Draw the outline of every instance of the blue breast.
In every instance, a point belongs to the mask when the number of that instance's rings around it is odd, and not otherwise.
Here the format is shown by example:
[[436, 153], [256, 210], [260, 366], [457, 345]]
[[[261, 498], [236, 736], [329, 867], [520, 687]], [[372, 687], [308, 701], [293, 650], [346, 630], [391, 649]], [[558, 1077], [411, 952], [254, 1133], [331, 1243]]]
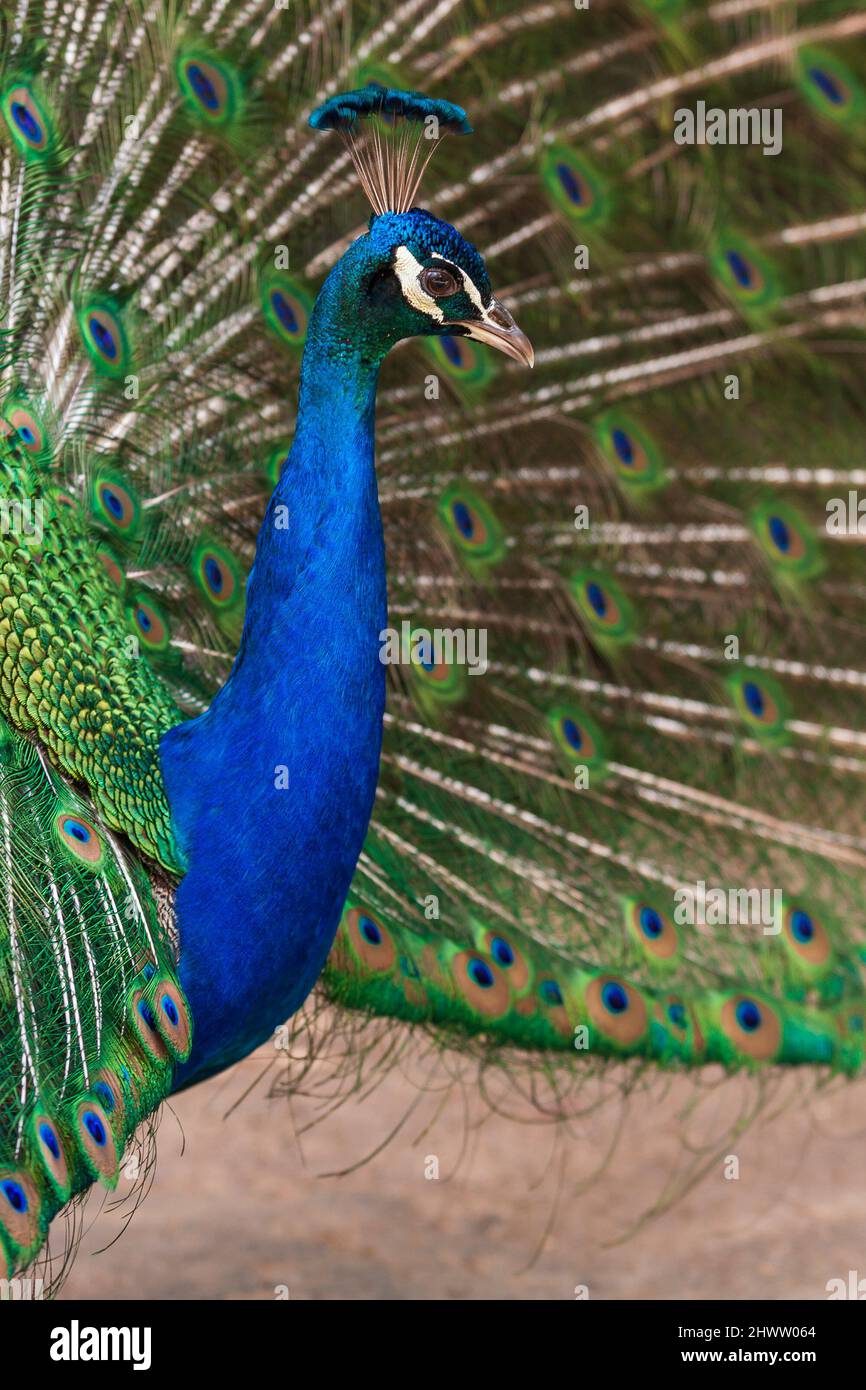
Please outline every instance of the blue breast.
[[306, 364], [295, 442], [262, 526], [249, 582], [243, 638], [230, 679], [205, 714], [168, 732], [161, 746], [162, 766], [176, 830], [188, 867], [175, 898], [181, 947], [180, 976], [194, 1015], [192, 1058], [177, 1072], [177, 1090], [227, 1065], [267, 1039], [303, 1002], [324, 965], [366, 831], [377, 782], [386, 672], [379, 659], [379, 633], [387, 621], [384, 548], [373, 461], [375, 370], [350, 363], [338, 381], [329, 362], [319, 372], [314, 343]]

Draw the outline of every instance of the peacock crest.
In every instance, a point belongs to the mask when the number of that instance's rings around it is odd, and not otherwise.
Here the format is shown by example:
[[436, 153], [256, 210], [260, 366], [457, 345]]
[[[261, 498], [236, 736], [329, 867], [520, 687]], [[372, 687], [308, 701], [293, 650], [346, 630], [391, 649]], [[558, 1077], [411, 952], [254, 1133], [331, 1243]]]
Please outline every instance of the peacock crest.
[[449, 134], [471, 134], [472, 128], [463, 109], [450, 102], [370, 82], [363, 88], [331, 97], [311, 114], [308, 122], [314, 130], [336, 131], [350, 156], [361, 185], [376, 215], [407, 212], [414, 206], [424, 173], [441, 142]]

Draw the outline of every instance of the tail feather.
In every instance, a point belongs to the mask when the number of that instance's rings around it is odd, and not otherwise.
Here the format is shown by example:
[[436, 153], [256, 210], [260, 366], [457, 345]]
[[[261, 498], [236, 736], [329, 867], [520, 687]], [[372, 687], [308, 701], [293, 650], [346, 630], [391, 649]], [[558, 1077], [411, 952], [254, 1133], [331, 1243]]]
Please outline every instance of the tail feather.
[[[27, 1259], [67, 1192], [114, 1173], [76, 1107], [86, 1103], [105, 1134], [92, 1079], [107, 1070], [121, 1076], [113, 1156], [169, 1086], [167, 1056], [188, 1046], [182, 1000], [158, 1016], [160, 1044], [150, 1049], [147, 1016], [158, 984], [174, 1000], [167, 899], [182, 868], [158, 771], [158, 738], [176, 721], [207, 706], [236, 655], [255, 534], [292, 436], [300, 353], [316, 284], [367, 219], [344, 153], [306, 134], [308, 112], [341, 87], [377, 79], [465, 102], [478, 133], [447, 145], [431, 179], [430, 204], [474, 238], [538, 350], [530, 384], [464, 337], [406, 345], [382, 369], [377, 457], [396, 644], [377, 807], [324, 985], [345, 1009], [427, 1025], [452, 1048], [549, 1053], [549, 1066], [579, 1077], [593, 1058], [649, 1060], [663, 1067], [800, 1065], [855, 1072], [863, 1053], [864, 886], [863, 563], [856, 500], [864, 419], [858, 370], [864, 331], [866, 17], [841, 0], [593, 3], [328, 2], [55, 5], [29, 0], [4, 25], [0, 74], [0, 362], [4, 502], [39, 496], [54, 526], [41, 559], [3, 532], [0, 688], [11, 760], [0, 779], [0, 825], [14, 823], [25, 871], [6, 872], [0, 1158], [37, 1225], [0, 1210], [9, 1264]], [[715, 108], [782, 114], [782, 146], [677, 142], [678, 111]], [[54, 822], [67, 802], [105, 857], [96, 873], [73, 863]], [[130, 884], [137, 902], [131, 962], [123, 944]], [[445, 655], [412, 645], [419, 633], [446, 641]], [[67, 1169], [38, 1128], [43, 1110]]]
[[[384, 392], [378, 460], [392, 580], [391, 621], [433, 634], [485, 633], [486, 673], [409, 663], [393, 670], [380, 793], [371, 833], [327, 977], [332, 997], [362, 1010], [397, 1014], [528, 1047], [648, 1058], [670, 1065], [808, 1063], [855, 1071], [862, 1059], [863, 886], [862, 571], [857, 535], [827, 526], [834, 504], [862, 482], [849, 442], [863, 430], [856, 366], [863, 327], [862, 121], [834, 121], [815, 94], [816, 74], [839, 73], [840, 51], [814, 49], [862, 35], [862, 15], [784, 18], [775, 6], [739, 3], [654, 21], [647, 5], [626, 33], [597, 13], [598, 42], [536, 72], [504, 75], [523, 17], [477, 30], [513, 115], [549, 95], [547, 117], [439, 193], [441, 206], [458, 222], [465, 207], [488, 232], [478, 240], [535, 344], [538, 379], [527, 388], [508, 367], [480, 381], [461, 343], [436, 403], [420, 384]], [[776, 105], [784, 111], [784, 150], [771, 159], [758, 147], [687, 148], [670, 139], [674, 107], [702, 96], [708, 107]], [[536, 7], [524, 19], [555, 43], [563, 17]], [[862, 52], [845, 48], [845, 90], [858, 93]], [[453, 80], [470, 48], [455, 43], [442, 59]], [[594, 73], [588, 101], [570, 76]], [[814, 177], [816, 141], [827, 175]]]

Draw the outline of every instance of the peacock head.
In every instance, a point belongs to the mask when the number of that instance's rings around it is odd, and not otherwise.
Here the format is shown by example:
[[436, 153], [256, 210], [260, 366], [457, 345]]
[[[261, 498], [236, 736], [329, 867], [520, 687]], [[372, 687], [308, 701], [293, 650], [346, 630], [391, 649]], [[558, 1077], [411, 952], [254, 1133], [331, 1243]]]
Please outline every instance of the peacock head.
[[533, 362], [533, 347], [508, 310], [494, 297], [485, 264], [479, 252], [452, 226], [423, 210], [414, 208], [401, 214], [388, 212], [372, 217], [368, 233], [353, 244], [344, 260], [342, 279], [351, 291], [353, 337], [363, 343], [369, 355], [380, 358], [399, 340], [419, 335], [468, 336], [495, 348], [529, 367]]
[[463, 109], [451, 103], [372, 83], [365, 88], [333, 97], [314, 112], [309, 122], [315, 129], [336, 131], [346, 145], [373, 210], [367, 233], [352, 244], [342, 261], [339, 276], [353, 339], [371, 359], [378, 360], [400, 340], [416, 336], [466, 336], [494, 347], [519, 362], [532, 367], [534, 349], [505, 306], [494, 297], [483, 257], [452, 225], [413, 205], [422, 174], [435, 149], [447, 133], [468, 134], [471, 129]]

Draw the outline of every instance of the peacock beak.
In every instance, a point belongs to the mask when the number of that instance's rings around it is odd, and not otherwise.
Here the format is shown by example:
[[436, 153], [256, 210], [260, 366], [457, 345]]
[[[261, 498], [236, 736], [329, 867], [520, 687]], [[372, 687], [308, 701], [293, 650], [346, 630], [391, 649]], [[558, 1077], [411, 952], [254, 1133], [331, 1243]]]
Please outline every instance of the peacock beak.
[[510, 313], [499, 301], [493, 299], [487, 308], [482, 311], [482, 319], [459, 321], [450, 326], [463, 328], [469, 337], [498, 349], [510, 357], [530, 367], [534, 365], [534, 350], [528, 337], [519, 327]]

